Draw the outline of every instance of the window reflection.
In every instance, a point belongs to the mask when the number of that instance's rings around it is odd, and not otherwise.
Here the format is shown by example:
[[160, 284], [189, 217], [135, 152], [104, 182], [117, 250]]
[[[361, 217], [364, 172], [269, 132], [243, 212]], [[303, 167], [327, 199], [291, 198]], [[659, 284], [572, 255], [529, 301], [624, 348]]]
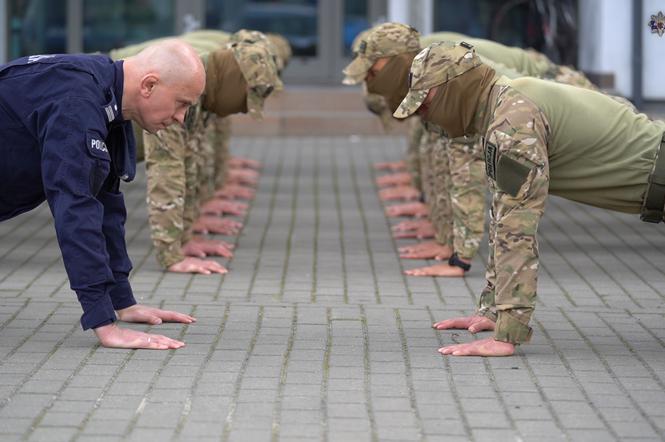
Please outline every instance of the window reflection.
[[66, 0], [9, 0], [9, 43], [8, 54], [10, 59], [32, 54], [51, 53], [64, 53], [66, 49]]
[[364, 30], [369, 28], [370, 24], [368, 20], [368, 0], [344, 0], [344, 21], [342, 34], [344, 55], [349, 56], [351, 55], [351, 45], [355, 37]]
[[243, 28], [281, 34], [289, 41], [295, 56], [313, 57], [317, 55], [318, 49], [318, 0], [288, 0], [266, 1], [256, 0], [252, 1], [244, 0], [208, 0], [206, 11], [206, 28], [217, 29], [233, 32]]
[[156, 38], [174, 34], [174, 1], [156, 0], [106, 0], [102, 2], [93, 0], [84, 0], [83, 7], [83, 51], [88, 52], [96, 51], [107, 52], [112, 49]]

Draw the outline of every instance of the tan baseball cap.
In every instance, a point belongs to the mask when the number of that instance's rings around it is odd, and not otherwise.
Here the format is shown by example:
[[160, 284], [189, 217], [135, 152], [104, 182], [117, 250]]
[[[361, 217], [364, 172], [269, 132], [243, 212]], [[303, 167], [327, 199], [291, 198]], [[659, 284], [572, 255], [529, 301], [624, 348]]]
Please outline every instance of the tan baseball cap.
[[364, 80], [369, 70], [376, 61], [381, 58], [388, 57], [408, 52], [413, 52], [420, 49], [420, 35], [417, 30], [409, 26], [399, 23], [389, 22], [377, 26], [369, 30], [365, 36], [357, 42], [356, 58], [343, 70], [345, 77], [343, 81], [344, 84], [358, 84]]
[[475, 67], [479, 66], [482, 62], [472, 45], [464, 42], [457, 43], [447, 42], [438, 42], [430, 45], [417, 54], [412, 63], [409, 78], [409, 92], [393, 114], [395, 118], [403, 119], [415, 113], [425, 100], [431, 88], [443, 84]]

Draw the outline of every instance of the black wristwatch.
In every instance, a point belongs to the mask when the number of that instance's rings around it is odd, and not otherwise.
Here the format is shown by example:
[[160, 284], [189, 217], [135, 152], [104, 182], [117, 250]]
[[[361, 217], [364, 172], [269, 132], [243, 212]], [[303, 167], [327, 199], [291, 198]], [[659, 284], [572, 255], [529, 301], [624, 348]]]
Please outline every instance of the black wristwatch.
[[460, 259], [457, 253], [455, 253], [449, 258], [448, 263], [450, 266], [454, 266], [462, 268], [465, 272], [469, 271], [472, 265], [465, 262]]

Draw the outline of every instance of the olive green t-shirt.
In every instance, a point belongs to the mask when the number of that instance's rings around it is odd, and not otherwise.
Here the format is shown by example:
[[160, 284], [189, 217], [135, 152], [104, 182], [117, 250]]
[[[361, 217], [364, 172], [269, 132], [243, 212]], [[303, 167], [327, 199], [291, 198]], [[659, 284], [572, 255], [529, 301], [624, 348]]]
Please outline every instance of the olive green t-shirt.
[[639, 213], [646, 188], [648, 177], [652, 170], [665, 128], [665, 121], [652, 121], [644, 114], [639, 113], [601, 93], [558, 83], [526, 77], [512, 80], [500, 79], [499, 84], [507, 84], [529, 99], [543, 111], [549, 126], [548, 154], [550, 173], [550, 193], [587, 204], [622, 212]]
[[457, 42], [464, 41], [474, 46], [477, 53], [482, 57], [503, 65], [509, 68], [519, 72], [523, 75], [541, 77], [547, 73], [551, 68], [552, 64], [545, 61], [539, 61], [530, 56], [526, 50], [520, 48], [507, 46], [500, 43], [489, 40], [470, 37], [462, 34], [451, 32], [440, 32], [421, 37], [421, 45], [424, 47], [435, 42], [442, 41], [450, 41]]

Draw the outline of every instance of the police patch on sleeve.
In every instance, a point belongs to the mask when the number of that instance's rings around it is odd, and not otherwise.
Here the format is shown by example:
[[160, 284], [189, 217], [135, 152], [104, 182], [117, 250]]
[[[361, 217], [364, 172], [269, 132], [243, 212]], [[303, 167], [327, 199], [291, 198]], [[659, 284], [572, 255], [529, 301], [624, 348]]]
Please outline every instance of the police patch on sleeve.
[[105, 141], [101, 137], [98, 132], [88, 131], [86, 138], [87, 147], [90, 154], [94, 157], [105, 160], [110, 161], [110, 155], [107, 147]]

